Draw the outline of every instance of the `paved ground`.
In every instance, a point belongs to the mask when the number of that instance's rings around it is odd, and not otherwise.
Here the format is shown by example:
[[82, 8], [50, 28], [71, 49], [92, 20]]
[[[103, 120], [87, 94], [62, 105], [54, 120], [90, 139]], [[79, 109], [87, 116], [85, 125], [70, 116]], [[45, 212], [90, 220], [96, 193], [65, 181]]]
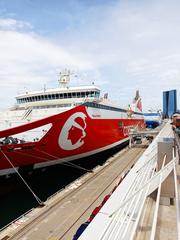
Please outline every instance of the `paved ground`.
[[[21, 227], [17, 229], [13, 236], [7, 239], [28, 240], [71, 240], [78, 227], [87, 220], [91, 213], [93, 209], [101, 203], [105, 195], [109, 194], [117, 183], [123, 173], [129, 169], [132, 165], [139, 157], [143, 152], [145, 148], [138, 147], [134, 147], [129, 150], [124, 150], [116, 155], [110, 160], [110, 164], [108, 164], [102, 169], [88, 175], [81, 183], [82, 185], [74, 190], [72, 186], [72, 190], [64, 195], [56, 196], [55, 200], [51, 200], [42, 210], [38, 211], [37, 216], [33, 216], [33, 220], [26, 222], [24, 229], [21, 225]], [[10, 236], [10, 232], [8, 235]]]
[[[161, 205], [159, 206], [158, 215], [157, 226], [156, 231], [156, 235], [155, 239], [158, 240], [177, 240], [178, 238], [176, 220], [176, 208], [175, 203], [171, 202], [173, 203], [169, 206]], [[156, 201], [156, 193], [153, 193], [149, 198], [148, 196], [146, 203], [144, 216], [142, 217], [141, 221], [136, 238], [136, 240], [143, 240], [150, 239], [150, 236], [152, 227], [152, 223]], [[178, 165], [177, 168], [177, 175], [179, 186], [178, 184], [179, 200], [180, 198], [180, 165]]]
[[[178, 239], [177, 231], [177, 227], [176, 222], [177, 224], [176, 215], [176, 208], [175, 203], [172, 205], [168, 206], [160, 205], [158, 219], [156, 235], [156, 239], [159, 240], [163, 239], [164, 240], [174, 240]], [[177, 166], [177, 172], [178, 183], [179, 200], [180, 198], [180, 165]]]

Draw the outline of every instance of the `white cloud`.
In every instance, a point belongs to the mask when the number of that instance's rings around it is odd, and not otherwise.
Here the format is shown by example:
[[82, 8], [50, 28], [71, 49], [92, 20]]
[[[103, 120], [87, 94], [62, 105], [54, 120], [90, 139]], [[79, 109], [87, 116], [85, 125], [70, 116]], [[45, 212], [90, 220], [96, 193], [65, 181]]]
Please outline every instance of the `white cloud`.
[[[5, 89], [4, 83], [15, 86], [17, 80], [22, 86], [38, 87], [55, 79], [54, 73], [67, 66], [73, 69], [78, 69], [82, 72], [90, 71], [88, 78], [94, 81], [94, 77], [100, 85], [103, 85], [104, 91], [109, 91], [110, 95], [118, 101], [122, 105], [126, 105], [131, 101], [136, 89], [140, 89], [141, 94], [145, 108], [150, 108], [154, 106], [161, 107], [162, 101], [162, 91], [170, 89], [179, 89], [180, 85], [180, 47], [179, 49], [180, 35], [179, 29], [180, 21], [180, 2], [177, 0], [154, 0], [150, 1], [118, 1], [111, 4], [92, 6], [80, 11], [76, 7], [76, 12], [63, 14], [68, 16], [68, 22], [76, 22], [76, 28], [72, 25], [62, 29], [55, 29], [58, 37], [54, 38], [53, 42], [33, 33], [22, 33], [23, 28], [27, 28], [28, 24], [12, 19], [8, 21], [4, 19], [4, 23], [0, 19], [0, 85]], [[84, 77], [81, 75], [80, 83]], [[76, 4], [81, 4], [77, 0]], [[35, 32], [35, 27], [31, 27]]]
[[86, 62], [79, 59], [59, 46], [53, 44], [47, 40], [38, 36], [31, 34], [23, 33], [8, 31], [0, 31], [0, 43], [1, 53], [0, 58], [1, 62], [14, 62], [18, 63], [27, 64], [26, 68], [27, 67], [32, 67], [27, 65], [30, 63], [35, 67], [38, 68], [37, 63], [45, 65], [55, 66], [56, 67], [59, 65], [65, 65], [78, 66], [81, 68], [83, 68], [90, 65]]
[[[139, 1], [134, 2], [130, 1], [117, 1], [114, 6], [106, 7], [94, 8], [85, 13], [84, 20], [87, 31], [84, 27], [79, 31], [73, 32], [75, 39], [73, 42], [69, 41], [69, 45], [72, 50], [74, 46], [74, 51], [81, 52], [81, 56], [92, 61], [97, 68], [102, 68], [101, 77], [106, 79], [108, 68], [109, 86], [105, 86], [110, 91], [112, 96], [119, 96], [114, 91], [126, 91], [126, 98], [122, 98], [119, 102], [124, 103], [130, 101], [135, 88], [139, 88], [142, 96], [145, 108], [152, 107], [152, 104], [158, 105], [158, 107], [162, 107], [162, 91], [175, 88], [178, 90], [180, 86], [180, 47], [179, 49], [180, 35], [179, 29], [180, 21], [180, 2], [176, 0], [171, 1], [165, 0]], [[125, 90], [125, 86], [134, 88], [133, 92]]]
[[7, 19], [0, 18], [0, 29], [4, 29], [8, 30], [6, 29], [12, 30], [21, 29], [28, 28], [32, 28], [32, 25], [30, 23], [22, 21], [18, 21], [15, 19], [9, 18], [5, 18]]
[[85, 70], [86, 69], [91, 69], [91, 64], [87, 61], [81, 59], [75, 56], [69, 52], [45, 39], [41, 37], [31, 33], [23, 33], [15, 31], [2, 31], [1, 29], [0, 34], [0, 87], [6, 91], [2, 91], [0, 98], [0, 107], [4, 107], [9, 104], [6, 96], [6, 101], [4, 101], [7, 92], [11, 91], [13, 95], [7, 94], [12, 103], [15, 96], [19, 90], [24, 90], [24, 88], [31, 89], [42, 88], [44, 84], [46, 84], [54, 79], [54, 83], [53, 86], [57, 86], [57, 78], [56, 74], [66, 67], [68, 68]]

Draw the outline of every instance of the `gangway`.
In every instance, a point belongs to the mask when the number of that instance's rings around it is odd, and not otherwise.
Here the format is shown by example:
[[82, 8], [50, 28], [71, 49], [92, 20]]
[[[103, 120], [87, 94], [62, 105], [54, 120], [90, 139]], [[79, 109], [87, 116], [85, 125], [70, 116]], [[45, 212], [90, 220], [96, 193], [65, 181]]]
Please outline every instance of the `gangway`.
[[29, 115], [30, 117], [30, 113], [31, 114], [33, 109], [31, 108], [33, 107], [29, 107], [24, 113], [22, 117], [22, 120], [26, 119]]
[[129, 147], [133, 147], [132, 146], [137, 140], [139, 137], [142, 141], [143, 138], [147, 138], [146, 139], [150, 141], [148, 142], [152, 142], [153, 138], [159, 133], [159, 130], [153, 130], [149, 129], [149, 130], [147, 129], [143, 131], [142, 130], [132, 129], [129, 133]]
[[93, 220], [82, 234], [78, 240], [121, 240], [125, 239], [132, 240], [136, 235], [147, 197], [158, 188], [155, 208], [150, 237], [151, 240], [155, 239], [158, 211], [160, 198], [161, 186], [162, 182], [166, 179], [171, 172], [174, 171], [174, 180], [177, 215], [177, 226], [178, 236], [180, 240], [180, 228], [179, 205], [176, 171], [176, 165], [178, 161], [178, 156], [176, 148], [173, 149], [173, 159], [166, 164], [166, 154], [164, 155], [161, 168], [157, 172], [158, 162], [158, 142], [164, 138], [167, 141], [172, 141], [174, 135], [169, 121], [163, 128], [138, 161], [131, 170], [124, 180], [115, 191]]

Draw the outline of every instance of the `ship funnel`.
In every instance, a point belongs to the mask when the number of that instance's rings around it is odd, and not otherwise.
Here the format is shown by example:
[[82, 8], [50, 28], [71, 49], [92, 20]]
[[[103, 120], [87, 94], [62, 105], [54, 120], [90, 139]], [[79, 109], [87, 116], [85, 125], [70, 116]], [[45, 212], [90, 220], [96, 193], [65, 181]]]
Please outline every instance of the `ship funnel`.
[[134, 99], [133, 100], [133, 104], [131, 104], [131, 108], [133, 111], [137, 111], [140, 112], [138, 111], [142, 112], [142, 106], [141, 99], [139, 94], [139, 90], [137, 90], [136, 93], [136, 95]]
[[70, 70], [65, 69], [64, 71], [59, 73], [60, 77], [58, 81], [59, 82], [59, 86], [60, 88], [64, 88], [67, 87], [67, 86], [70, 81], [70, 73], [71, 75]]

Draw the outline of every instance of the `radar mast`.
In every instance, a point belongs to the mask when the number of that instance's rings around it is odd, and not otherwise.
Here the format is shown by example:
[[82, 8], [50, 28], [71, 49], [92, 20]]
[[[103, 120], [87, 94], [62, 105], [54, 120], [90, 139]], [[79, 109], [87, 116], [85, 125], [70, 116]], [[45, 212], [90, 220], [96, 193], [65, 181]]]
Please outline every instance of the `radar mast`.
[[69, 82], [70, 82], [70, 73], [71, 75], [70, 70], [65, 69], [64, 71], [59, 73], [60, 77], [58, 81], [59, 83], [59, 87], [62, 88], [66, 88], [67, 87]]

